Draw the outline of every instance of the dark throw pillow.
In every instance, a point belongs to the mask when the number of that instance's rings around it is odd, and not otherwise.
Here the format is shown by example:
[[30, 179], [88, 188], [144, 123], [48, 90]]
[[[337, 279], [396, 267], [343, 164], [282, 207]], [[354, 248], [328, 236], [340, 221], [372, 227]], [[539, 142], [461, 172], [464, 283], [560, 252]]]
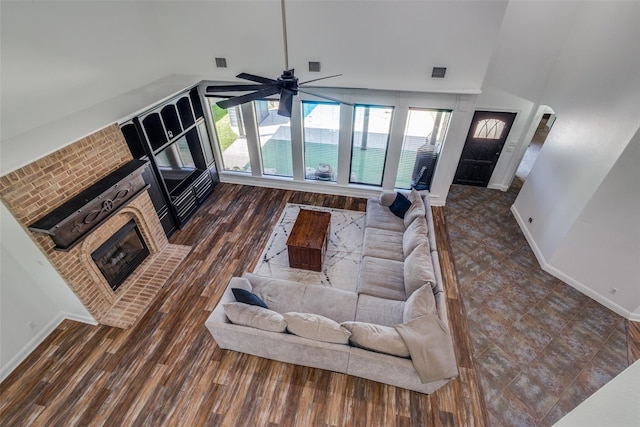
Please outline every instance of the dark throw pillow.
[[405, 214], [412, 204], [407, 197], [400, 193], [397, 193], [396, 197], [394, 201], [389, 208], [393, 214], [400, 218], [404, 218]]
[[252, 305], [259, 306], [268, 309], [267, 305], [255, 294], [244, 289], [238, 288], [232, 288], [232, 291], [236, 300], [236, 301], [247, 304]]

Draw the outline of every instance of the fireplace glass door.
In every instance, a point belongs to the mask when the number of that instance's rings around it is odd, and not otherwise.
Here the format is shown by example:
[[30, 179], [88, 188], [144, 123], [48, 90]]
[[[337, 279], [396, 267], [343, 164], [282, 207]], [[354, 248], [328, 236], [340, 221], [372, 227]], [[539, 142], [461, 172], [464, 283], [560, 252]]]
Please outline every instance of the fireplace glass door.
[[134, 220], [131, 220], [104, 243], [96, 250], [91, 254], [92, 258], [102, 273], [114, 292], [124, 281], [144, 260], [149, 255], [149, 251]]

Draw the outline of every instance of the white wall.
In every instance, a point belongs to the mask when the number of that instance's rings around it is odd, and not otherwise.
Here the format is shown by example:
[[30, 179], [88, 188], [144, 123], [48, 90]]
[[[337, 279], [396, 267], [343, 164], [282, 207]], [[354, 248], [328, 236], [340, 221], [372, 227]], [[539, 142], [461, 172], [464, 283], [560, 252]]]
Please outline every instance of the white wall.
[[[636, 41], [640, 39], [640, 2], [583, 2], [580, 6], [573, 26], [550, 77], [541, 102], [551, 106], [557, 114], [557, 119], [514, 205], [514, 211], [544, 267], [569, 281], [578, 282], [576, 275], [581, 270], [578, 287], [592, 291], [598, 300], [614, 308], [610, 293], [602, 293], [602, 285], [596, 280], [602, 270], [609, 270], [622, 255], [615, 239], [629, 232], [628, 227], [637, 221], [637, 213], [627, 205], [628, 199], [638, 192], [637, 185], [625, 185], [604, 197], [596, 194], [605, 179], [632, 140], [640, 125], [640, 57]], [[604, 221], [609, 216], [616, 217], [616, 222], [607, 225], [596, 246], [583, 246], [585, 237], [578, 234], [590, 232], [579, 221]], [[639, 277], [634, 271], [625, 270], [625, 275], [616, 277], [622, 296], [637, 292]], [[621, 162], [610, 179], [616, 183], [626, 174], [627, 162]], [[600, 250], [608, 247], [617, 249], [607, 252]], [[530, 225], [526, 220], [530, 217], [533, 221]], [[631, 312], [637, 307], [626, 307]], [[630, 312], [619, 313], [628, 317]], [[595, 258], [594, 251], [601, 255]]]
[[580, 404], [556, 423], [553, 427], [598, 427], [607, 426], [628, 427], [640, 425], [640, 410], [638, 410], [638, 403], [640, 399], [640, 360], [638, 360]]
[[2, 292], [0, 302], [0, 365], [2, 370], [13, 357], [51, 321], [56, 318], [57, 308], [51, 300], [37, 288], [37, 284], [33, 282], [27, 273], [19, 265], [12, 254], [4, 246], [0, 246], [0, 262], [2, 278]]
[[580, 4], [578, 1], [534, 1], [510, 1], [505, 12], [499, 35], [483, 85], [483, 91], [490, 91], [495, 88], [538, 104], [547, 83], [551, 72], [570, 31]]
[[0, 327], [0, 381], [43, 339], [52, 331], [63, 318], [68, 318], [95, 324], [95, 321], [82, 304], [23, 230], [4, 205], [0, 203], [0, 302], [1, 306]]
[[508, 4], [500, 30], [499, 38], [492, 55], [476, 110], [505, 111], [514, 112], [518, 114], [489, 183], [488, 188], [505, 190], [509, 188], [518, 166], [532, 138], [539, 120], [538, 113], [539, 102], [551, 72], [566, 38], [571, 28], [579, 7], [579, 2], [512, 1]]
[[[549, 260], [549, 264], [569, 276], [578, 284], [584, 284], [589, 289], [582, 289], [586, 293], [593, 292], [597, 295], [603, 295], [619, 307], [617, 311], [634, 312], [640, 305], [640, 191], [637, 187], [640, 183], [640, 128], [635, 136], [620, 156], [604, 180], [559, 244], [555, 252]], [[614, 288], [619, 290], [613, 293]]]
[[172, 61], [157, 37], [158, 30], [151, 3], [139, 1], [125, 2], [97, 1], [86, 2], [70, 1], [2, 1], [0, 5], [1, 65], [2, 139], [10, 138], [35, 127], [61, 118], [169, 74], [172, 68]]

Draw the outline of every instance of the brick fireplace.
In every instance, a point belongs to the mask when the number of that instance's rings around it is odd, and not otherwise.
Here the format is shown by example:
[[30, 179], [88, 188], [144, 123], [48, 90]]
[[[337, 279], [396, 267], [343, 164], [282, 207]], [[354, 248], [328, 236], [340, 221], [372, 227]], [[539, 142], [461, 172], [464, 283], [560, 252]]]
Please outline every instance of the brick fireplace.
[[[190, 251], [191, 247], [169, 244], [147, 191], [140, 193], [118, 212], [88, 234], [76, 245], [66, 251], [57, 250], [50, 236], [42, 233], [29, 231], [27, 227], [31, 224], [132, 159], [127, 145], [118, 126], [114, 124], [15, 171], [0, 177], [0, 198], [96, 320], [102, 324], [124, 328], [130, 327], [147, 308], [163, 285]], [[91, 255], [105, 242], [126, 224], [133, 220], [150, 254], [121, 284], [116, 291], [112, 290], [108, 282]]]

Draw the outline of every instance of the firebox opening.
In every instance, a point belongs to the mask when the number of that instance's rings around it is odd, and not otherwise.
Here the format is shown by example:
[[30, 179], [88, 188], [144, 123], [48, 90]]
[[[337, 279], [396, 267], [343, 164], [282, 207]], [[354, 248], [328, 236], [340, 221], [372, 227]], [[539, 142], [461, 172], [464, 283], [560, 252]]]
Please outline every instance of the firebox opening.
[[125, 280], [144, 260], [149, 255], [149, 251], [136, 224], [135, 220], [132, 219], [120, 229], [97, 249], [90, 255], [104, 276], [114, 292]]

